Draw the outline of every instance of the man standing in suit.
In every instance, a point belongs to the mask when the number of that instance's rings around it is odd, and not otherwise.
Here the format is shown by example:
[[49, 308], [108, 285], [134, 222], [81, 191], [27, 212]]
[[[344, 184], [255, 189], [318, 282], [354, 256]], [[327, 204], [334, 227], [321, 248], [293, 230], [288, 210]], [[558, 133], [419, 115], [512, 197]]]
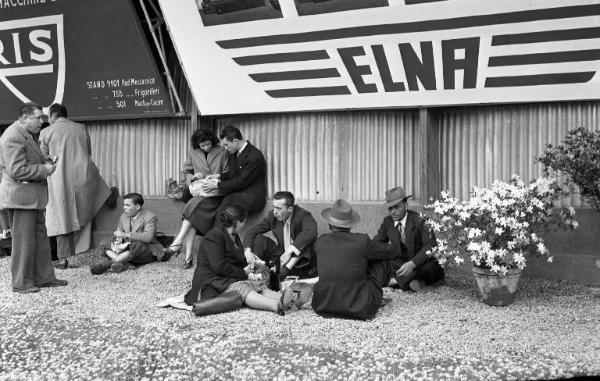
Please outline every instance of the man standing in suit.
[[68, 258], [75, 255], [75, 234], [80, 231], [87, 232], [87, 241], [79, 250], [84, 251], [89, 250], [91, 243], [91, 222], [112, 192], [99, 174], [98, 169], [91, 159], [91, 145], [90, 138], [85, 125], [67, 120], [67, 110], [62, 104], [52, 104], [49, 110], [50, 127], [44, 129], [40, 134], [40, 147], [43, 153], [52, 157], [58, 158], [56, 171], [48, 180], [49, 201], [46, 212], [46, 226], [49, 237], [56, 236], [58, 261], [54, 266], [62, 270], [68, 267]]
[[144, 201], [142, 195], [135, 193], [131, 193], [123, 196], [123, 208], [124, 212], [120, 217], [116, 231], [113, 233], [113, 237], [123, 242], [129, 242], [128, 248], [121, 252], [117, 252], [111, 249], [105, 251], [105, 254], [113, 260], [90, 267], [91, 274], [98, 275], [104, 273], [110, 269], [112, 272], [119, 273], [132, 267], [151, 263], [157, 260], [165, 260], [163, 251], [163, 247], [156, 239], [156, 228], [157, 218], [155, 214], [142, 208]]
[[0, 139], [0, 169], [3, 173], [0, 185], [0, 209], [8, 209], [12, 235], [12, 260], [11, 267], [13, 292], [28, 293], [38, 292], [40, 287], [54, 287], [67, 285], [67, 281], [56, 279], [51, 260], [50, 246], [46, 232], [44, 210], [48, 202], [47, 185], [47, 177], [55, 171], [56, 165], [46, 159], [32, 135], [39, 132], [43, 121], [43, 110], [38, 104], [26, 103], [21, 106], [18, 120], [8, 127]]
[[387, 285], [394, 273], [395, 265], [394, 260], [398, 255], [398, 249], [394, 244], [380, 242], [369, 238], [367, 234], [349, 232], [360, 220], [359, 216], [348, 202], [344, 200], [337, 200], [332, 207], [322, 211], [321, 216], [329, 225], [331, 232], [320, 236], [316, 241], [314, 245], [317, 261], [319, 280], [314, 284], [312, 306], [316, 313], [325, 317], [342, 317], [366, 320], [374, 317], [380, 306], [383, 298], [383, 287]]
[[[293, 193], [286, 191], [275, 192], [273, 199], [273, 209], [261, 222], [250, 229], [247, 236], [247, 244], [245, 250], [246, 255], [256, 254], [260, 258], [268, 261], [274, 259], [280, 261], [279, 280], [283, 280], [288, 275], [295, 275], [301, 278], [311, 278], [316, 276], [316, 259], [313, 253], [313, 244], [317, 237], [317, 224], [311, 213], [295, 204], [295, 199]], [[262, 234], [272, 232], [276, 239], [276, 243]]]
[[266, 203], [266, 162], [260, 150], [244, 139], [240, 131], [237, 127], [229, 125], [223, 128], [220, 134], [222, 146], [229, 152], [228, 172], [207, 176], [207, 178], [218, 179], [214, 182], [207, 182], [204, 189], [207, 193], [218, 189], [219, 193], [226, 195], [217, 211], [218, 216], [228, 205], [237, 204], [242, 206], [249, 212], [254, 213], [262, 211]]
[[425, 220], [417, 213], [407, 209], [407, 201], [412, 195], [407, 195], [402, 187], [396, 187], [386, 192], [386, 201], [384, 205], [388, 210], [389, 216], [385, 217], [374, 239], [383, 242], [391, 242], [401, 248], [401, 253], [398, 263], [398, 268], [395, 279], [390, 285], [406, 290], [418, 291], [427, 285], [434, 284], [444, 279], [444, 271], [435, 259], [425, 254], [435, 243], [435, 236], [425, 224]]

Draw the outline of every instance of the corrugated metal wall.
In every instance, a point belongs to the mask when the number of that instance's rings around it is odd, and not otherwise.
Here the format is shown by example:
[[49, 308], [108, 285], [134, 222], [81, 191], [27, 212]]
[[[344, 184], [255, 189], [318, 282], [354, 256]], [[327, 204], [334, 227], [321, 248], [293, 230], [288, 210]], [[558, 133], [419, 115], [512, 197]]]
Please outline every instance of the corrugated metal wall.
[[137, 192], [147, 196], [165, 196], [164, 182], [169, 177], [177, 177], [181, 169], [189, 148], [192, 129], [190, 118], [162, 118], [157, 119], [126, 120], [120, 121], [103, 121], [87, 123], [88, 129], [92, 143], [92, 157], [109, 186], [118, 186], [122, 194]]
[[327, 201], [343, 198], [353, 201], [368, 201], [381, 200], [386, 190], [397, 184], [404, 184], [409, 189], [415, 189], [418, 183], [416, 165], [413, 159], [415, 152], [416, 127], [419, 114], [413, 111], [362, 111], [356, 112], [276, 114], [270, 115], [249, 115], [217, 119], [218, 129], [229, 123], [238, 126], [244, 136], [265, 153], [268, 169], [268, 188], [270, 194], [278, 190], [290, 190], [301, 201]]
[[[441, 144], [442, 188], [447, 189], [460, 198], [467, 198], [473, 186], [489, 186], [495, 179], [508, 180], [514, 172], [527, 181], [540, 176], [543, 168], [534, 160], [543, 150], [548, 143], [556, 144], [560, 142], [569, 130], [581, 126], [596, 130], [600, 129], [600, 102], [574, 102], [564, 103], [510, 105], [487, 107], [468, 107], [440, 110]], [[572, 196], [570, 202], [576, 206], [584, 206], [578, 196]]]

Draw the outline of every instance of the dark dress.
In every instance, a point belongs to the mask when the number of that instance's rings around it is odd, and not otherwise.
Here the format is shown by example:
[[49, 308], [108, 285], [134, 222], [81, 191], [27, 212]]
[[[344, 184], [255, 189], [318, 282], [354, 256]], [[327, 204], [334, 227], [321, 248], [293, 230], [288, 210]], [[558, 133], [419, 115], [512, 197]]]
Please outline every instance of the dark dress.
[[232, 284], [239, 281], [247, 279], [247, 276], [243, 269], [247, 266], [241, 241], [237, 247], [225, 229], [220, 227], [215, 227], [206, 234], [200, 245], [197, 257], [197, 265], [194, 274], [191, 290], [187, 292], [184, 299], [186, 304], [191, 305], [198, 300], [199, 295], [204, 299], [216, 296], [224, 291]]
[[[183, 218], [189, 221], [199, 234], [205, 235], [213, 225], [217, 210], [222, 201], [224, 196], [220, 195], [206, 198], [198, 196], [190, 199], [186, 204], [183, 211]], [[221, 147], [215, 145], [207, 155], [200, 149], [191, 150], [188, 158], [184, 164], [184, 168], [183, 173], [189, 174], [188, 179], [195, 173], [201, 172], [206, 175], [220, 173], [226, 170], [229, 158], [227, 152]]]
[[389, 283], [394, 269], [394, 260], [398, 255], [398, 248], [390, 244], [370, 240], [366, 234], [345, 232], [335, 232], [318, 237], [314, 245], [317, 261], [319, 280], [314, 286], [313, 292], [312, 307], [317, 314], [327, 317], [340, 317], [366, 320], [374, 317], [381, 303], [383, 295], [382, 287]]

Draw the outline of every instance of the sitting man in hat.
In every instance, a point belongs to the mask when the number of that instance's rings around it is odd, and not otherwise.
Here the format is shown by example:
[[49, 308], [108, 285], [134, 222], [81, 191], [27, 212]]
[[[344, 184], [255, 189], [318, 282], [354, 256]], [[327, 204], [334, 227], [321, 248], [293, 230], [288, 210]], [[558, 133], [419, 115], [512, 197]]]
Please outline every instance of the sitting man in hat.
[[[245, 254], [254, 254], [268, 262], [276, 258], [280, 263], [279, 280], [283, 280], [287, 275], [293, 275], [302, 278], [311, 278], [316, 276], [316, 260], [312, 252], [314, 242], [317, 238], [317, 224], [311, 213], [295, 204], [295, 199], [293, 193], [286, 191], [280, 191], [273, 194], [273, 209], [261, 222], [249, 229]], [[276, 242], [262, 234], [272, 232]]]
[[407, 195], [402, 187], [396, 187], [386, 192], [386, 201], [385, 206], [388, 210], [389, 216], [385, 217], [374, 240], [393, 243], [396, 247], [400, 247], [401, 253], [397, 266], [396, 276], [389, 286], [396, 286], [404, 290], [418, 291], [426, 285], [434, 284], [444, 279], [444, 271], [435, 259], [425, 254], [435, 243], [435, 236], [425, 224], [425, 220], [416, 212], [407, 210], [407, 201], [412, 195]]
[[313, 292], [312, 307], [317, 314], [326, 317], [340, 317], [366, 320], [374, 317], [380, 306], [383, 298], [383, 287], [388, 285], [396, 267], [394, 260], [398, 258], [399, 248], [394, 246], [393, 242], [385, 243], [370, 239], [367, 234], [350, 232], [351, 227], [355, 226], [360, 220], [359, 215], [353, 211], [352, 207], [346, 200], [337, 200], [332, 207], [323, 210], [321, 214], [323, 219], [328, 222], [331, 233], [322, 235], [315, 241], [314, 248], [317, 259], [319, 279], [314, 285]]

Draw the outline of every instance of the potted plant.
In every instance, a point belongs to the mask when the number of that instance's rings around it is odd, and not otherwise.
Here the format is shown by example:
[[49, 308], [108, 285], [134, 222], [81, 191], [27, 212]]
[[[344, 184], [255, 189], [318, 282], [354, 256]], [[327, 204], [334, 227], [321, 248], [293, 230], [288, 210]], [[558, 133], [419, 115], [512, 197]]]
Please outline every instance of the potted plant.
[[558, 174], [566, 176], [567, 184], [572, 189], [577, 186], [584, 201], [597, 211], [600, 211], [600, 131], [590, 131], [583, 127], [580, 127], [573, 130], [569, 131], [564, 140], [558, 145], [548, 144], [542, 155], [538, 157], [538, 161], [542, 163], [544, 167], [544, 171], [547, 175], [554, 174]]
[[554, 179], [542, 177], [529, 184], [524, 183], [517, 175], [513, 175], [509, 183], [495, 180], [490, 188], [474, 188], [470, 200], [461, 201], [450, 196], [448, 192], [441, 192], [441, 199], [425, 207], [430, 211], [427, 223], [436, 236], [437, 245], [428, 251], [428, 255], [435, 257], [441, 265], [459, 265], [467, 261], [473, 263], [473, 272], [485, 303], [491, 305], [507, 305], [513, 302], [521, 271], [526, 267], [527, 257], [533, 255], [546, 257], [549, 263], [553, 261], [540, 233], [554, 227], [564, 227], [577, 228], [578, 224], [574, 217], [575, 211], [570, 205], [557, 210], [553, 205], [561, 195], [561, 189]]

